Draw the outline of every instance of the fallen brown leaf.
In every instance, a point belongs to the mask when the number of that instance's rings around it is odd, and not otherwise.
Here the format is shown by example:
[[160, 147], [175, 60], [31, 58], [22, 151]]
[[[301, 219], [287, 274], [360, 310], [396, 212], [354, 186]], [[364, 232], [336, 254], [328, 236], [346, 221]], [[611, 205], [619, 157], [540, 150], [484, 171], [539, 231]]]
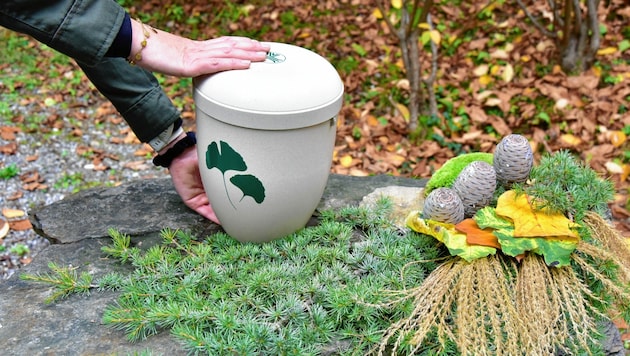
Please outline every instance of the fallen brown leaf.
[[147, 162], [143, 160], [139, 161], [134, 161], [125, 163], [123, 167], [128, 168], [135, 171], [146, 170], [150, 168], [151, 167], [145, 163]]
[[23, 220], [10, 221], [9, 224], [11, 229], [15, 231], [23, 231], [27, 230], [32, 229], [32, 225], [28, 219], [21, 219]]
[[20, 131], [19, 129], [14, 127], [8, 126], [0, 126], [0, 136], [3, 140], [12, 141], [16, 139], [16, 135], [15, 134]]
[[36, 183], [40, 181], [40, 177], [38, 172], [36, 171], [30, 171], [32, 172], [27, 172], [21, 175], [20, 174], [20, 179], [24, 184]]
[[4, 145], [0, 145], [0, 153], [7, 155], [12, 155], [16, 153], [17, 151], [17, 143], [13, 142], [11, 142], [9, 143]]
[[20, 209], [4, 208], [3, 207], [2, 212], [3, 216], [9, 219], [19, 218], [24, 216], [27, 214], [22, 210]]
[[25, 158], [27, 162], [31, 162], [36, 160], [38, 159], [38, 155], [36, 154], [32, 154], [34, 155], [29, 155]]
[[13, 201], [19, 199], [23, 196], [24, 193], [22, 191], [18, 191], [8, 197], [7, 198], [8, 201]]

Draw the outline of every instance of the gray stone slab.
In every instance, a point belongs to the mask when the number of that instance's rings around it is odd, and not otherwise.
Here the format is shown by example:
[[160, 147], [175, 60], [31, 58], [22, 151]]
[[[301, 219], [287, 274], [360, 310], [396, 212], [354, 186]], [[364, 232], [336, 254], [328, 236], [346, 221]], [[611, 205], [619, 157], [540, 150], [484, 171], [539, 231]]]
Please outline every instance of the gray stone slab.
[[[77, 266], [77, 272], [87, 271], [97, 279], [108, 272], [125, 270], [129, 268], [103, 256], [101, 246], [109, 244], [108, 229], [113, 228], [132, 236], [132, 243], [145, 249], [160, 242], [159, 231], [166, 227], [189, 231], [198, 236], [206, 236], [222, 229], [199, 216], [184, 205], [174, 190], [169, 178], [131, 182], [114, 188], [97, 188], [84, 191], [33, 212], [29, 218], [39, 233], [54, 243], [38, 255], [34, 261], [8, 280], [0, 283], [0, 355], [125, 355], [150, 350], [153, 355], [174, 355], [185, 354], [179, 344], [165, 331], [144, 341], [130, 343], [122, 331], [112, 329], [102, 324], [101, 319], [106, 306], [116, 300], [118, 293], [96, 291], [87, 296], [74, 295], [67, 299], [51, 304], [43, 303], [52, 294], [52, 288], [44, 284], [21, 281], [17, 276], [22, 273], [49, 273], [48, 263], [53, 262], [60, 266]], [[377, 188], [392, 185], [417, 186], [425, 181], [384, 176], [362, 178], [331, 175], [319, 208], [337, 208], [348, 205], [358, 205], [364, 197]]]

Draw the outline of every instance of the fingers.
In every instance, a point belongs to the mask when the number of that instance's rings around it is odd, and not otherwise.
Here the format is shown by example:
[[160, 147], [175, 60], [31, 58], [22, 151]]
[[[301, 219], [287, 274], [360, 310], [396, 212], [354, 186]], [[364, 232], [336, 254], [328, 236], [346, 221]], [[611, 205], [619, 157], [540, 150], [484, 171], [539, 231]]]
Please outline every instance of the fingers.
[[228, 58], [214, 58], [199, 58], [192, 61], [189, 67], [190, 71], [189, 76], [194, 76], [206, 74], [210, 74], [230, 70], [245, 69], [249, 68], [252, 62], [252, 60]]
[[194, 210], [199, 214], [207, 219], [208, 219], [217, 224], [220, 225], [220, 223], [215, 213], [211, 207], [210, 205], [202, 205], [204, 206], [200, 206], [195, 209], [192, 210]]
[[270, 49], [270, 45], [256, 40], [245, 37], [231, 36], [225, 36], [217, 38], [203, 41], [206, 45], [213, 47], [234, 48], [243, 50], [251, 52], [258, 52], [267, 53]]
[[238, 69], [248, 69], [251, 63], [265, 60], [270, 47], [269, 45], [252, 39], [241, 37], [224, 36], [219, 38], [194, 43], [194, 47], [188, 49], [185, 53], [184, 63], [188, 63], [183, 67], [187, 69], [186, 76], [195, 76], [205, 74], [210, 74], [222, 71]]
[[198, 46], [195, 50], [196, 54], [201, 58], [223, 58], [238, 59], [254, 61], [264, 60], [270, 48], [268, 44], [264, 44], [258, 41], [240, 37], [231, 37], [227, 36], [201, 42], [197, 42]]

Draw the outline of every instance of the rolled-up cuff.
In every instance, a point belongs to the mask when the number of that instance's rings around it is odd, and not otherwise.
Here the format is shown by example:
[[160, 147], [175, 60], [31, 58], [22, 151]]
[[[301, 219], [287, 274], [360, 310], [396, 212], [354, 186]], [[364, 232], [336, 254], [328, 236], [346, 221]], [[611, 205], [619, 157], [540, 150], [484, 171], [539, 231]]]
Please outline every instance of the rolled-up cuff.
[[124, 58], [110, 58], [106, 57], [95, 65], [91, 66], [79, 62], [80, 66], [89, 79], [102, 94], [109, 99], [127, 122], [138, 138], [143, 142], [148, 142], [168, 128], [180, 117], [180, 113], [165, 93], [152, 73], [140, 67], [130, 65]]
[[139, 139], [143, 142], [148, 142], [160, 134], [180, 117], [180, 113], [175, 109], [170, 100], [165, 95], [160, 87], [153, 89], [133, 105], [123, 112], [119, 110], [121, 114]]

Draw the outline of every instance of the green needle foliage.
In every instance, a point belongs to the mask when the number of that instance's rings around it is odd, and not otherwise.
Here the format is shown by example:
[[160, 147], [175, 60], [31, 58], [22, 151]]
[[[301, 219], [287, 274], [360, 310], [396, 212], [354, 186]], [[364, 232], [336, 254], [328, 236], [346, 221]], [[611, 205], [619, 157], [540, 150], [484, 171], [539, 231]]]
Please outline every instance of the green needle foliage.
[[593, 211], [602, 216], [608, 216], [608, 202], [612, 201], [614, 196], [614, 186], [611, 181], [605, 180], [598, 176], [596, 172], [578, 161], [569, 151], [563, 150], [550, 155], [544, 155], [540, 163], [532, 168], [530, 179], [534, 184], [524, 187], [526, 193], [535, 198], [542, 208], [546, 208], [563, 213], [578, 222], [582, 221], [588, 211]]
[[[111, 230], [112, 243], [102, 249], [106, 254], [134, 267], [130, 274], [110, 273], [98, 281], [99, 289], [116, 290], [121, 292], [116, 302], [107, 307], [103, 316], [104, 323], [125, 332], [130, 341], [145, 338], [168, 329], [188, 352], [215, 355], [315, 355], [334, 350], [337, 354], [364, 355], [380, 342], [384, 331], [391, 323], [404, 317], [413, 307], [410, 302], [391, 307], [378, 307], [388, 298], [388, 291], [399, 290], [419, 285], [436, 266], [436, 262], [416, 263], [442, 257], [446, 254], [433, 238], [401, 230], [393, 226], [386, 218], [389, 207], [383, 200], [376, 211], [354, 208], [322, 212], [319, 226], [306, 228], [285, 238], [263, 244], [241, 243], [222, 233], [210, 236], [201, 241], [182, 231], [163, 230], [163, 242], [144, 251], [130, 245], [130, 237]], [[40, 281], [57, 283], [53, 276]], [[61, 297], [79, 289], [69, 288]]]
[[52, 274], [39, 274], [35, 275], [23, 274], [19, 277], [23, 280], [49, 283], [55, 287], [55, 292], [45, 300], [46, 303], [50, 303], [56, 300], [67, 296], [74, 293], [85, 294], [89, 294], [90, 289], [97, 287], [97, 286], [91, 283], [93, 278], [88, 272], [82, 272], [79, 276], [76, 271], [76, 268], [66, 267], [61, 267], [52, 262], [47, 265], [52, 272]]

